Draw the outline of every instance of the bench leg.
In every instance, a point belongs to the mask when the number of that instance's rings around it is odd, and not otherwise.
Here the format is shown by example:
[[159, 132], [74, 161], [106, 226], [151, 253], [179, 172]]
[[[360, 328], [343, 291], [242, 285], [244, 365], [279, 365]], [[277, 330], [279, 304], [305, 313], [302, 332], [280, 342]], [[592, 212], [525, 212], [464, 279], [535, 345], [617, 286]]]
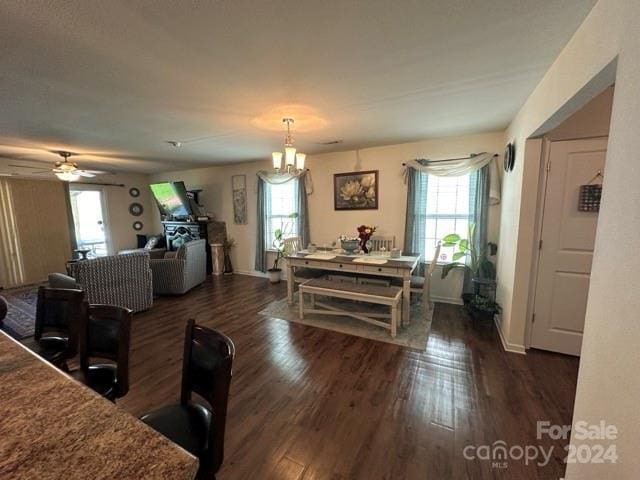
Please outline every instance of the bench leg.
[[299, 287], [299, 317], [300, 319], [304, 319], [304, 292], [302, 287]]
[[394, 303], [391, 307], [391, 333], [392, 339], [396, 337], [399, 313], [398, 303]]

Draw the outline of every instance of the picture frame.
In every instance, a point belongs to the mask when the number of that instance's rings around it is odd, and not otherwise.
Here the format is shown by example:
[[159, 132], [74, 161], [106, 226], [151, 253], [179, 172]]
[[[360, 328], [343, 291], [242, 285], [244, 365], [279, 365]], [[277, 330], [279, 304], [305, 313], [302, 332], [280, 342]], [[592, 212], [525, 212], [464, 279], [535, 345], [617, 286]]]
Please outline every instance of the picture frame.
[[378, 170], [372, 170], [368, 171], [358, 171], [334, 174], [334, 210], [363, 210], [378, 209], [379, 203]]
[[247, 224], [247, 206], [246, 183], [246, 175], [232, 175], [231, 181], [232, 183], [232, 196], [234, 216], [234, 224]]

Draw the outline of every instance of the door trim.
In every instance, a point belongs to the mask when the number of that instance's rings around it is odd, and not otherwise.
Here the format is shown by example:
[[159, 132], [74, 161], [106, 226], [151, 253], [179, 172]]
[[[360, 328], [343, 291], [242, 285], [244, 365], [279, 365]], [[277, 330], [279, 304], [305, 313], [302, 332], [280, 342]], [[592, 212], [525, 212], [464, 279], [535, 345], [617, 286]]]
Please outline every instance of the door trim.
[[[105, 234], [105, 242], [108, 256], [114, 255], [111, 235], [110, 218], [108, 209], [107, 192], [106, 186], [91, 184], [73, 183], [69, 185], [70, 191], [74, 190], [93, 191], [99, 191], [101, 195], [101, 204], [103, 216], [103, 222]], [[74, 222], [74, 229], [75, 227], [75, 220]]]
[[536, 204], [535, 228], [532, 261], [531, 275], [529, 284], [530, 286], [527, 304], [527, 314], [525, 336], [525, 349], [531, 348], [531, 341], [533, 333], [533, 318], [539, 269], [540, 255], [540, 246], [544, 216], [544, 207], [549, 171], [547, 167], [550, 157], [551, 143], [573, 142], [581, 140], [587, 140], [608, 139], [608, 136], [597, 136], [575, 139], [570, 139], [553, 141], [546, 137], [543, 138], [540, 167], [540, 177], [538, 193], [538, 198]]

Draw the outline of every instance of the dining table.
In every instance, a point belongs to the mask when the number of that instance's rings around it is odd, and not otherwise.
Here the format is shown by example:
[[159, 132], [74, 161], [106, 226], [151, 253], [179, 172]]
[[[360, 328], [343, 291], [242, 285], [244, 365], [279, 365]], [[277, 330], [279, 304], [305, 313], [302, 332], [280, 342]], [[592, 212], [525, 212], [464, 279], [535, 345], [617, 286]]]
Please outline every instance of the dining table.
[[196, 476], [199, 460], [125, 411], [46, 362], [5, 333], [0, 331], [0, 479], [72, 480], [77, 479], [143, 479], [192, 480]]
[[401, 279], [403, 294], [401, 324], [407, 326], [410, 322], [410, 311], [411, 277], [420, 263], [420, 256], [400, 256], [392, 259], [388, 253], [356, 254], [348, 254], [338, 250], [319, 250], [312, 252], [301, 250], [296, 252], [285, 255], [287, 274], [287, 297], [289, 304], [293, 304], [295, 300], [294, 295], [295, 286], [294, 273], [294, 268], [305, 268], [322, 270], [332, 272], [347, 272], [351, 275], [363, 275], [374, 276], [389, 279]]

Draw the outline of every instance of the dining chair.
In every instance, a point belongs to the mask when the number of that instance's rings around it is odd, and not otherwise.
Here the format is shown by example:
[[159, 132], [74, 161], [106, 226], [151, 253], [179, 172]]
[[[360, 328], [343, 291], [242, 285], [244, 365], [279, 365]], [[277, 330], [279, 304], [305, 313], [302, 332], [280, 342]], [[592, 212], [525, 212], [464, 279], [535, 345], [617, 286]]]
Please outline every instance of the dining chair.
[[372, 236], [370, 239], [371, 245], [370, 252], [380, 252], [384, 251], [389, 252], [395, 247], [395, 236]]
[[[166, 406], [142, 416], [141, 420], [195, 456], [199, 459], [199, 478], [213, 478], [223, 462], [225, 429], [229, 389], [232, 376], [232, 366], [235, 353], [235, 348], [231, 339], [225, 335], [212, 329], [196, 325], [194, 320], [188, 320], [186, 328], [184, 347], [181, 395], [179, 404]], [[192, 400], [192, 393], [198, 394], [208, 405]]]
[[438, 242], [432, 260], [426, 269], [425, 274], [422, 291], [422, 302], [423, 314], [424, 318], [428, 320], [430, 319], [433, 305], [430, 295], [430, 289], [432, 277], [438, 260], [441, 248], [441, 242]]
[[283, 240], [284, 248], [284, 254], [293, 254], [298, 252], [303, 249], [301, 236], [293, 236]]
[[129, 358], [132, 311], [126, 308], [112, 305], [90, 305], [88, 318], [81, 327], [79, 344], [80, 356], [80, 369], [71, 372], [71, 376], [114, 403], [117, 398], [125, 396], [129, 389]]
[[[301, 283], [310, 279], [322, 277], [325, 273], [323, 270], [299, 267], [294, 267], [294, 283]], [[294, 254], [303, 249], [301, 237], [297, 236], [284, 239], [284, 251], [286, 255]]]
[[79, 329], [86, 320], [88, 309], [84, 291], [75, 289], [57, 289], [41, 286], [38, 290], [34, 338], [36, 344], [33, 351], [43, 358], [64, 371], [68, 371], [67, 360], [72, 358], [77, 354]]
[[[428, 291], [430, 289], [430, 283], [432, 274], [437, 265], [437, 262], [440, 254], [441, 246], [441, 242], [438, 242], [432, 260], [425, 268], [425, 276], [414, 275], [410, 277], [410, 293], [422, 296], [425, 291], [425, 285]], [[401, 286], [402, 284], [402, 279], [398, 279], [391, 282], [393, 283], [391, 284]], [[405, 255], [410, 256], [419, 256], [419, 254], [407, 252]], [[426, 286], [427, 282], [429, 285]]]

